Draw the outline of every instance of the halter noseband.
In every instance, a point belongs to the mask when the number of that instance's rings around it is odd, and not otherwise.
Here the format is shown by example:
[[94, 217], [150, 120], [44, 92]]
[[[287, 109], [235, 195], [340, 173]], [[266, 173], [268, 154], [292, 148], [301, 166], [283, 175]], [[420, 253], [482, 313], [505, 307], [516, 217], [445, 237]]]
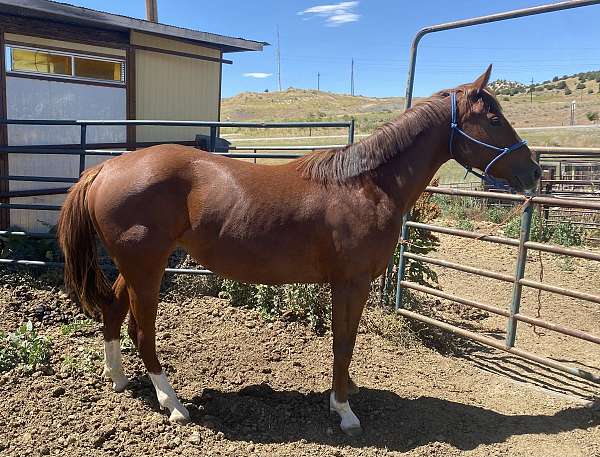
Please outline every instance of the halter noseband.
[[[509, 147], [501, 148], [483, 142], [472, 137], [462, 130], [458, 125], [457, 105], [456, 96], [456, 92], [450, 92], [451, 106], [451, 129], [449, 143], [449, 148], [450, 156], [458, 163], [466, 169], [467, 173], [471, 173], [481, 179], [489, 185], [500, 187], [507, 187], [506, 184], [498, 180], [489, 174], [491, 167], [503, 157], [512, 152], [519, 149], [528, 143], [524, 140], [520, 141]], [[498, 152], [499, 154], [495, 156], [485, 168], [482, 174], [472, 170], [470, 166], [463, 164], [455, 158], [453, 147], [455, 133], [458, 133], [470, 141]]]

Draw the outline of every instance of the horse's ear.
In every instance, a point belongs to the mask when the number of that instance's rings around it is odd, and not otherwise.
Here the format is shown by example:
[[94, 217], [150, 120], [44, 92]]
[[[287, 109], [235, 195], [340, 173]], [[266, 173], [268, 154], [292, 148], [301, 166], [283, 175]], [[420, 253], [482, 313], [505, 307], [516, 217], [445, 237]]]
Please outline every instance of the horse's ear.
[[492, 69], [492, 64], [490, 64], [485, 72], [474, 81], [473, 85], [476, 90], [478, 94], [486, 87], [489, 81]]

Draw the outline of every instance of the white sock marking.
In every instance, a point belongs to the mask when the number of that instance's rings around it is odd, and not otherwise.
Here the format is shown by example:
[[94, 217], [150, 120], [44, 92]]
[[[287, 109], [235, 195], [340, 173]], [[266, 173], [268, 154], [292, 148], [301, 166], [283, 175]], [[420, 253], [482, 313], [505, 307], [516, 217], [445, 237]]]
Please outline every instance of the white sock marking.
[[176, 394], [163, 371], [159, 374], [148, 373], [155, 388], [158, 400], [160, 405], [165, 408], [168, 408], [171, 414], [169, 420], [172, 422], [184, 423], [189, 421], [189, 413], [177, 398]]
[[120, 345], [120, 340], [118, 339], [108, 341], [104, 341], [105, 351], [105, 362], [104, 375], [113, 381], [113, 389], [118, 392], [123, 391], [127, 385], [129, 381], [125, 375], [123, 369]]
[[332, 391], [330, 395], [330, 411], [335, 411], [341, 418], [340, 428], [345, 432], [359, 431], [361, 427], [360, 422], [358, 418], [354, 413], [351, 408], [348, 401], [342, 403], [337, 401], [335, 397], [335, 393]]

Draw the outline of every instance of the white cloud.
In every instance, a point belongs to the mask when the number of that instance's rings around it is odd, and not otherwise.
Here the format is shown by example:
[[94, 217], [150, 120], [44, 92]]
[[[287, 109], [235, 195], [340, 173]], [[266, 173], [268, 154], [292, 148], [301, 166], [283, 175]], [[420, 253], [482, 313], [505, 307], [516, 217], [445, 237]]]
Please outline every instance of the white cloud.
[[335, 4], [319, 5], [306, 9], [297, 13], [299, 15], [317, 15], [324, 18], [327, 25], [332, 27], [347, 23], [359, 21], [360, 15], [353, 12], [353, 9], [358, 5], [359, 1], [347, 1]]
[[246, 77], [262, 79], [272, 76], [272, 73], [255, 72], [252, 72], [248, 73], [244, 73], [243, 76]]

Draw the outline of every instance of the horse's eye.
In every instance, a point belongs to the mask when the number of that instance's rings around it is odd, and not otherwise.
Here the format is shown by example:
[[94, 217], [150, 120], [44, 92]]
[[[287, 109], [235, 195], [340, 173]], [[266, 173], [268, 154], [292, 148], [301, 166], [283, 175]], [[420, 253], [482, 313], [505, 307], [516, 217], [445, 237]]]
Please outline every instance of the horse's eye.
[[492, 117], [490, 121], [491, 125], [495, 126], [499, 126], [501, 123], [501, 121], [499, 117], [495, 116], [493, 117]]

